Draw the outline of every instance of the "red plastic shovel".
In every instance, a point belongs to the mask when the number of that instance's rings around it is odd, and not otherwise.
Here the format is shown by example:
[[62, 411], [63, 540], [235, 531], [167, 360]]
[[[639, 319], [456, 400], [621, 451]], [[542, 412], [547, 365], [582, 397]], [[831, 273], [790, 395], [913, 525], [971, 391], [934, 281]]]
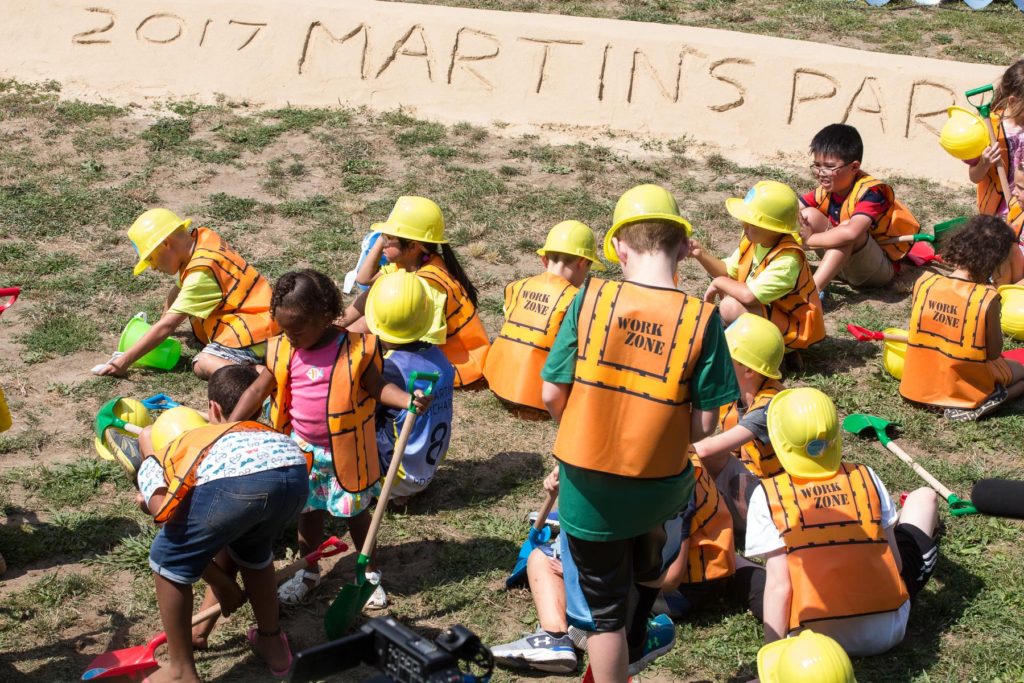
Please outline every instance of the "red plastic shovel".
[[[166, 633], [160, 633], [144, 645], [104, 653], [93, 660], [80, 679], [85, 681], [132, 675], [143, 671], [157, 668], [159, 665], [155, 657], [155, 651], [166, 642]], [[336, 537], [332, 536], [321, 544], [317, 550], [278, 570], [276, 576], [278, 582], [285, 580], [301, 569], [315, 565], [322, 558], [336, 555], [346, 550], [348, 546]], [[194, 615], [192, 622], [193, 627], [220, 614], [220, 605], [214, 605]]]
[[[871, 330], [852, 324], [848, 324], [846, 329], [859, 341], [875, 341], [884, 340], [900, 342], [907, 342], [907, 338], [903, 335], [886, 334], [882, 332]], [[1024, 364], [1024, 348], [1002, 351], [1001, 357], [1007, 360], [1011, 360]]]
[[928, 242], [920, 241], [915, 243], [906, 255], [906, 258], [912, 262], [916, 267], [921, 267], [933, 262], [940, 263], [944, 263], [941, 257], [936, 253], [932, 244]]
[[0, 299], [7, 298], [7, 301], [0, 301], [0, 314], [15, 303], [21, 291], [19, 287], [10, 287], [8, 288], [0, 288]]

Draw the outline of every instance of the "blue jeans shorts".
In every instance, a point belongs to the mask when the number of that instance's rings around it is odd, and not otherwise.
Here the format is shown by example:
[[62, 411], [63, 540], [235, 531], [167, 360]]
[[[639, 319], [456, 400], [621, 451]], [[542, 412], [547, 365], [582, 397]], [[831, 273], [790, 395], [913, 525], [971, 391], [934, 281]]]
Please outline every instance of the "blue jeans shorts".
[[151, 546], [150, 567], [157, 574], [175, 583], [189, 585], [196, 583], [218, 552], [225, 547], [233, 560], [241, 567], [249, 569], [263, 569], [273, 562], [273, 542], [298, 515], [308, 496], [308, 479], [305, 466], [295, 465], [246, 475], [213, 480], [194, 488], [173, 517], [160, 529]]

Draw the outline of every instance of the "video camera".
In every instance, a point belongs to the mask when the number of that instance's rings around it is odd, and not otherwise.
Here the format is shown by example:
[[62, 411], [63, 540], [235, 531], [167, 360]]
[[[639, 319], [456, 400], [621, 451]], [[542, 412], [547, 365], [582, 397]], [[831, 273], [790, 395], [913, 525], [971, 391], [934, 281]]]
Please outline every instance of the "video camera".
[[320, 680], [341, 671], [365, 664], [375, 668], [382, 673], [366, 680], [373, 683], [488, 683], [493, 670], [493, 655], [476, 635], [461, 625], [455, 625], [441, 633], [434, 642], [418, 635], [391, 617], [379, 617], [371, 620], [353, 634], [296, 654], [290, 680], [296, 683]]

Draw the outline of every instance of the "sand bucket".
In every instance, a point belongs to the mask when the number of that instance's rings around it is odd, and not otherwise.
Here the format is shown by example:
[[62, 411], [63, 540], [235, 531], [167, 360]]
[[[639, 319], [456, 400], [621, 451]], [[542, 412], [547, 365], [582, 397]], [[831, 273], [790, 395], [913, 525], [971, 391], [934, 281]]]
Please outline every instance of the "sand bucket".
[[[181, 343], [176, 339], [168, 337], [159, 345], [136, 361], [134, 365], [149, 367], [164, 370], [171, 370], [176, 366], [181, 354]], [[118, 346], [118, 351], [122, 352], [126, 351], [145, 335], [151, 326], [147, 321], [145, 313], [139, 313], [129, 321], [121, 335]]]
[[998, 288], [1002, 301], [1001, 314], [1001, 326], [1004, 334], [1018, 340], [1024, 341], [1024, 286], [1016, 285], [1005, 285]]
[[[901, 380], [903, 375], [905, 357], [907, 346], [907, 342], [899, 341], [885, 340], [883, 343], [883, 365], [887, 372], [897, 380]], [[908, 331], [895, 328], [888, 328], [884, 330], [884, 334], [897, 334], [906, 335]]]

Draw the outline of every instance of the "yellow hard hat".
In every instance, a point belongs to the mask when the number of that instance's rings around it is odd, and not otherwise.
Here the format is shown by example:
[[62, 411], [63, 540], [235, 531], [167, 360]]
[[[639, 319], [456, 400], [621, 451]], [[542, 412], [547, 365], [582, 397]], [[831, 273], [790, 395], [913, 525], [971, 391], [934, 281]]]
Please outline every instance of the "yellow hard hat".
[[617, 264], [619, 259], [611, 240], [620, 228], [634, 223], [646, 221], [662, 221], [675, 224], [683, 228], [688, 238], [692, 233], [692, 225], [680, 215], [677, 203], [669, 191], [657, 185], [645, 184], [633, 187], [622, 195], [615, 206], [612, 227], [606, 234], [604, 240], [604, 251], [606, 259]]
[[374, 225], [375, 229], [386, 235], [421, 242], [437, 244], [448, 243], [444, 236], [445, 223], [440, 207], [430, 199], [416, 196], [399, 196], [386, 222]]
[[777, 326], [767, 319], [751, 313], [744, 313], [729, 326], [725, 332], [728, 347], [733, 360], [764, 376], [774, 379], [781, 378], [780, 366], [785, 352], [784, 340]]
[[1015, 339], [1024, 341], [1024, 286], [1016, 285], [1005, 285], [998, 288], [1002, 301], [1001, 308], [1001, 325], [1003, 333]]
[[770, 440], [776, 454], [787, 473], [794, 477], [806, 479], [824, 479], [833, 476], [839, 468], [841, 457], [841, 433], [836, 409], [831, 399], [821, 391], [808, 387], [785, 390], [776, 395], [768, 406], [767, 423]]
[[137, 252], [139, 257], [139, 261], [134, 268], [134, 275], [138, 276], [151, 265], [148, 259], [156, 249], [173, 233], [180, 228], [188, 228], [191, 224], [191, 219], [183, 220], [172, 211], [162, 208], [155, 208], [142, 213], [134, 222], [128, 231], [128, 236]]
[[725, 205], [728, 212], [735, 218], [743, 222], [771, 231], [798, 236], [799, 216], [799, 202], [796, 193], [786, 184], [771, 180], [756, 182], [743, 199], [731, 198], [726, 200]]
[[567, 220], [557, 224], [548, 232], [544, 246], [536, 251], [539, 255], [546, 256], [548, 252], [557, 252], [585, 258], [592, 261], [594, 271], [604, 271], [605, 267], [598, 257], [596, 251], [596, 240], [593, 230], [584, 223], [574, 220]]
[[[120, 398], [113, 406], [113, 414], [120, 419], [143, 429], [154, 422], [148, 410], [141, 401], [130, 398]], [[115, 456], [103, 442], [98, 434], [94, 441], [94, 445], [99, 456], [106, 460], [116, 460]], [[115, 428], [118, 432], [134, 437], [135, 435], [123, 429]]]
[[[896, 379], [901, 380], [903, 376], [907, 343], [903, 341], [885, 340], [883, 344], [883, 366], [890, 375]], [[883, 331], [884, 334], [903, 335], [905, 338], [908, 333], [907, 330], [903, 330], [898, 328], [888, 328]]]
[[763, 646], [757, 655], [758, 676], [761, 683], [856, 683], [852, 662], [847, 654], [837, 642], [828, 636], [805, 630], [795, 637], [782, 639]]
[[178, 406], [165, 411], [158, 417], [153, 425], [150, 437], [154, 451], [158, 453], [164, 449], [173, 441], [181, 435], [196, 428], [205, 426], [209, 423], [201, 414], [193, 409], [183, 406]]
[[958, 106], [953, 106], [946, 109], [949, 116], [940, 133], [939, 142], [943, 149], [957, 159], [966, 160], [978, 158], [990, 144], [990, 140], [987, 128], [979, 114]]
[[434, 308], [427, 291], [427, 284], [418, 276], [403, 270], [399, 270], [381, 277], [375, 282], [368, 293], [365, 308], [366, 321], [371, 332], [386, 342], [401, 344], [411, 343], [419, 340], [430, 330], [434, 317]]

